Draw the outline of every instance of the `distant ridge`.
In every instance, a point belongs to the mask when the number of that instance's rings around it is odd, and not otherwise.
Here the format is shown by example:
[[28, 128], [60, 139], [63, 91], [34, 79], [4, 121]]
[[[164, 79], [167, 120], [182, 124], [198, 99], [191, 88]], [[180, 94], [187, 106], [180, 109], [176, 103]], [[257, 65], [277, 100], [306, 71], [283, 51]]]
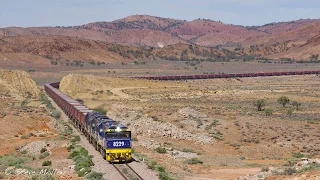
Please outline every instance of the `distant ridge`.
[[77, 26], [62, 27], [58, 26], [54, 27], [34, 27], [24, 28], [16, 27], [0, 28], [0, 38], [6, 37], [27, 36], [34, 37], [61, 36], [72, 37], [90, 40], [100, 41], [138, 47], [140, 46], [159, 47], [159, 43], [163, 47], [175, 44], [189, 44], [207, 47], [221, 47], [242, 55], [251, 55], [277, 59], [281, 58], [300, 59], [308, 60], [312, 54], [319, 53], [318, 44], [314, 44], [312, 48], [304, 45], [320, 33], [320, 19], [304, 19], [286, 22], [271, 23], [261, 26], [246, 26], [227, 24], [217, 21], [206, 19], [197, 19], [190, 21], [144, 15], [134, 15], [109, 22], [95, 22]]

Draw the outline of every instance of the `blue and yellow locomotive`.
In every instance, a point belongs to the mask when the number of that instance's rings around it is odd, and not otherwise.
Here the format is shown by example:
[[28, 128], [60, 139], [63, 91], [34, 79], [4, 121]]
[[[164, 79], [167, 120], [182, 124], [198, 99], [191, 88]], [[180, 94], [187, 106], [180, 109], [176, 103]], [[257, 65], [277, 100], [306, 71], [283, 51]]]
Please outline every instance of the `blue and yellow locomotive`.
[[97, 112], [92, 111], [86, 114], [85, 118], [86, 126], [87, 136], [89, 140], [100, 152], [105, 159], [110, 162], [126, 162], [131, 161], [132, 157], [131, 156], [131, 133], [130, 129], [116, 121], [113, 120]]

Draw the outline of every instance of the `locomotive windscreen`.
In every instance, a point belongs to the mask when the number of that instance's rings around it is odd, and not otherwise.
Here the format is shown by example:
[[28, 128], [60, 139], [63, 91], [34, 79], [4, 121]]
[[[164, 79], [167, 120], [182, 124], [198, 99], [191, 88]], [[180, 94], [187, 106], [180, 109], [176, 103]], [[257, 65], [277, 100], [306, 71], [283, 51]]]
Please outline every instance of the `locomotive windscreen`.
[[122, 131], [118, 132], [107, 132], [106, 134], [106, 138], [109, 139], [127, 139], [131, 138], [131, 131]]

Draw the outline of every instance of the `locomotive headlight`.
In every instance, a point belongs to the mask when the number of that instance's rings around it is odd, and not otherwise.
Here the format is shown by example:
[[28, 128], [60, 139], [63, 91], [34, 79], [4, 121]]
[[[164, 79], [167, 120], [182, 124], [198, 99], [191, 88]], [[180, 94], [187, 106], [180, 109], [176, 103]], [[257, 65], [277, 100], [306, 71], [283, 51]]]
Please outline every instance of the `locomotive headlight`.
[[116, 128], [117, 133], [118, 132], [120, 132], [120, 130], [121, 130], [119, 126]]

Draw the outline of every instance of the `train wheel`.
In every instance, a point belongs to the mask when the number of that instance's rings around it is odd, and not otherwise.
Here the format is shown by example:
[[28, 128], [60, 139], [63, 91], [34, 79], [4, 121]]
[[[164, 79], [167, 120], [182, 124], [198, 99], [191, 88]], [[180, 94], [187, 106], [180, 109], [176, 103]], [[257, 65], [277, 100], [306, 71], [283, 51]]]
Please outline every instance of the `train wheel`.
[[100, 153], [102, 156], [105, 161], [106, 159], [106, 153], [105, 149], [101, 147], [100, 149]]
[[96, 142], [95, 139], [93, 144], [95, 148], [95, 150], [98, 150], [98, 146], [97, 141]]

